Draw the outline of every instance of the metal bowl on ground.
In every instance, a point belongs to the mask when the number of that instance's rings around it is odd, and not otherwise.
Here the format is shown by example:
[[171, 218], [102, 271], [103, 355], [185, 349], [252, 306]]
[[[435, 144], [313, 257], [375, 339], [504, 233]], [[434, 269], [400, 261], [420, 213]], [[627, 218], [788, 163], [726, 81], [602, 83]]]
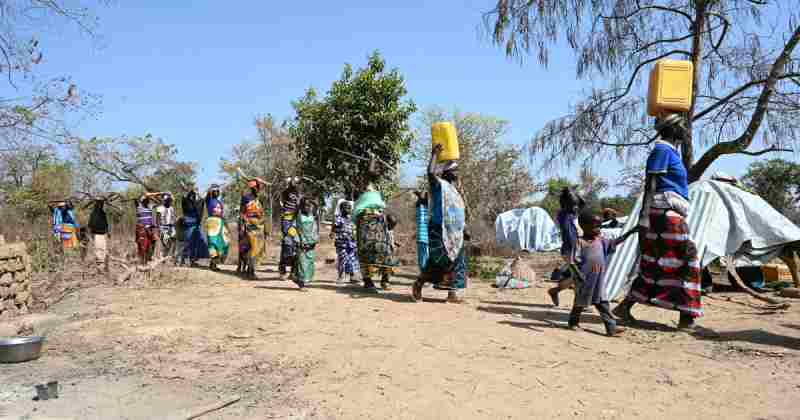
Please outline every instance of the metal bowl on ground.
[[0, 338], [0, 363], [16, 363], [34, 360], [40, 357], [41, 352], [44, 341], [44, 337], [40, 336], [30, 336], [28, 337], [4, 338]]

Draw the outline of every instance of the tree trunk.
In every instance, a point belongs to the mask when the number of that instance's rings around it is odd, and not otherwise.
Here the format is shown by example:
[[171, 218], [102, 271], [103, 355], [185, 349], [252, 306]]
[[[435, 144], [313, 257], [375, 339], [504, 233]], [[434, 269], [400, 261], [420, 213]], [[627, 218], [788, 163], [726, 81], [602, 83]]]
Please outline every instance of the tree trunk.
[[695, 17], [692, 30], [693, 34], [692, 41], [691, 59], [693, 66], [693, 82], [692, 101], [687, 116], [688, 134], [687, 138], [682, 144], [682, 156], [684, 164], [686, 168], [691, 168], [694, 162], [693, 138], [692, 121], [695, 110], [696, 98], [698, 94], [700, 72], [702, 64], [702, 50], [703, 30], [706, 20], [706, 0], [697, 0], [695, 7]]

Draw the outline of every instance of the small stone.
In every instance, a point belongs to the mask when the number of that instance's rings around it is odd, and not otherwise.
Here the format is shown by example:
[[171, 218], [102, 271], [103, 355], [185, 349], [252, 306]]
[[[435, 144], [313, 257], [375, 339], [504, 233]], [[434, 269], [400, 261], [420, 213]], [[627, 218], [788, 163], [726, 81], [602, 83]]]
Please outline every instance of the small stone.
[[22, 291], [18, 293], [17, 293], [15, 301], [18, 305], [25, 304], [27, 304], [29, 298], [30, 298], [31, 294], [30, 292]]
[[7, 286], [11, 285], [15, 281], [14, 277], [12, 273], [3, 273], [0, 277], [0, 286]]

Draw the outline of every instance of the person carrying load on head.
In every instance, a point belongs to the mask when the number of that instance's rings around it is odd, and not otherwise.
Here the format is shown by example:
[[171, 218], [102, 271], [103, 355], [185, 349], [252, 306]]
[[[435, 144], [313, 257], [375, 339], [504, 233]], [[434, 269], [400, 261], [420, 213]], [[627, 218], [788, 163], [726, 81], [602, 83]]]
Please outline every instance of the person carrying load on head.
[[197, 266], [198, 260], [209, 258], [208, 251], [208, 246], [205, 238], [202, 233], [201, 225], [205, 205], [204, 201], [199, 195], [193, 186], [189, 186], [186, 190], [184, 197], [182, 197], [181, 204], [183, 214], [182, 219], [182, 224], [184, 248], [181, 257], [182, 262], [188, 259], [191, 267]]
[[[458, 182], [457, 161], [446, 161], [441, 164], [436, 164], [444, 147], [437, 143], [433, 148], [428, 167], [430, 217], [428, 223], [428, 251], [422, 272], [412, 288], [412, 297], [414, 301], [422, 301], [422, 289], [425, 283], [433, 283], [435, 288], [448, 291], [448, 303], [463, 303], [466, 286], [466, 262], [464, 242], [465, 214], [465, 202], [455, 186]], [[418, 202], [418, 215], [425, 204], [421, 198]], [[418, 234], [418, 246], [422, 244]], [[424, 258], [420, 257], [418, 261], [422, 262]]]
[[155, 212], [156, 222], [159, 227], [160, 249], [160, 253], [161, 257], [175, 257], [176, 247], [176, 226], [177, 220], [173, 197], [171, 193], [167, 192], [161, 195], [161, 204], [155, 208]]
[[561, 254], [565, 264], [557, 273], [559, 276], [559, 285], [548, 290], [548, 294], [552, 301], [554, 306], [559, 306], [560, 302], [559, 295], [561, 291], [574, 287], [575, 280], [572, 276], [571, 271], [569, 267], [575, 263], [578, 240], [583, 234], [578, 224], [578, 213], [584, 208], [585, 204], [580, 197], [567, 187], [562, 190], [559, 198], [560, 208], [556, 218], [562, 241]]
[[239, 239], [239, 271], [243, 273], [248, 277], [252, 279], [256, 278], [255, 271], [260, 261], [265, 240], [264, 229], [264, 211], [259, 198], [261, 187], [265, 182], [257, 178], [247, 180], [247, 184], [248, 190], [243, 193], [240, 202]]
[[67, 199], [63, 201], [53, 202], [48, 205], [51, 212], [51, 220], [53, 235], [59, 243], [61, 251], [65, 253], [71, 252], [77, 250], [79, 246], [78, 233], [79, 227], [71, 200]]
[[153, 199], [159, 195], [159, 193], [145, 193], [134, 201], [136, 215], [135, 240], [137, 247], [137, 255], [141, 264], [149, 264], [152, 260], [158, 239], [158, 226], [154, 216], [153, 205]]
[[224, 205], [221, 199], [220, 185], [212, 184], [207, 193], [205, 198], [206, 210], [208, 215], [205, 223], [208, 245], [208, 251], [210, 260], [209, 264], [212, 271], [218, 271], [218, 266], [226, 260], [229, 249], [229, 237], [224, 218]]
[[106, 210], [106, 206], [120, 214], [121, 211], [111, 203], [117, 195], [113, 193], [105, 197], [95, 197], [83, 207], [86, 209], [91, 206], [92, 210], [89, 217], [88, 226], [89, 233], [91, 234], [95, 260], [98, 265], [105, 264], [107, 271], [108, 249], [108, 238], [111, 232]]
[[[382, 279], [381, 284], [383, 289], [388, 290], [390, 286], [390, 278], [392, 269], [399, 264], [393, 253], [393, 246], [385, 212], [386, 206], [381, 193], [377, 189], [372, 181], [367, 184], [366, 190], [357, 198], [353, 213], [353, 219], [356, 225], [357, 239], [357, 253], [365, 290], [376, 294], [377, 289], [373, 279], [376, 275], [380, 275]], [[378, 176], [376, 164], [374, 157], [369, 166], [368, 175], [371, 180], [376, 180]]]
[[294, 225], [302, 195], [300, 190], [299, 177], [291, 177], [286, 179], [288, 186], [281, 194], [280, 202], [281, 208], [281, 229], [282, 233], [281, 244], [281, 250], [279, 264], [279, 272], [282, 279], [293, 269], [296, 255], [296, 241], [297, 237]]
[[702, 316], [700, 265], [696, 247], [692, 240], [687, 222], [689, 207], [688, 178], [686, 169], [678, 152], [679, 145], [688, 137], [688, 124], [681, 114], [669, 114], [656, 119], [655, 129], [660, 136], [647, 159], [644, 199], [639, 221], [640, 259], [639, 275], [635, 280], [629, 293], [624, 300], [614, 311], [614, 315], [629, 323], [636, 323], [630, 309], [637, 303], [644, 303], [679, 312], [679, 329], [694, 329], [694, 319]]
[[314, 204], [304, 196], [300, 203], [300, 211], [295, 221], [295, 225], [297, 232], [297, 258], [294, 267], [294, 282], [300, 289], [304, 289], [308, 284], [312, 282], [315, 274], [315, 248], [319, 241], [319, 227], [314, 212]]
[[337, 254], [337, 284], [344, 284], [346, 275], [351, 283], [357, 281], [354, 277], [360, 270], [359, 264], [356, 252], [357, 246], [355, 235], [355, 225], [351, 219], [353, 202], [347, 201], [341, 201], [337, 206], [335, 214], [335, 220], [330, 235], [334, 240]]

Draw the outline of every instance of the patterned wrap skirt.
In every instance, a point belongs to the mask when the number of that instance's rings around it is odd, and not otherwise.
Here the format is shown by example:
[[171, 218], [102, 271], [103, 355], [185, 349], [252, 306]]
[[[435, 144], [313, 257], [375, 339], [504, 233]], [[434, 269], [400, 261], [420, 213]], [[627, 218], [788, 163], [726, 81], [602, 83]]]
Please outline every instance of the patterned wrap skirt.
[[285, 272], [293, 264], [293, 260], [296, 255], [296, 232], [294, 226], [294, 214], [284, 214], [281, 218], [281, 230], [282, 234], [281, 243], [281, 250], [279, 264], [281, 273]]
[[158, 234], [156, 228], [152, 226], [146, 226], [138, 223], [135, 228], [137, 251], [139, 258], [144, 259], [149, 259], [153, 254], [158, 238]]
[[431, 224], [428, 237], [429, 243], [428, 256], [423, 273], [434, 285], [446, 289], [451, 289], [462, 290], [466, 288], [467, 266], [465, 251], [463, 246], [454, 260], [450, 258], [446, 249], [442, 235], [443, 229], [439, 226]]
[[247, 251], [243, 254], [253, 259], [255, 264], [259, 263], [262, 256], [262, 251], [264, 246], [265, 238], [263, 219], [258, 217], [247, 217], [244, 221], [244, 226], [242, 231], [245, 244], [243, 248]]
[[229, 239], [226, 225], [223, 218], [214, 216], [212, 216], [207, 218], [205, 223], [208, 240], [209, 256], [212, 258], [217, 258], [221, 261], [225, 261], [227, 257], [229, 249]]
[[368, 278], [379, 273], [383, 275], [391, 275], [399, 262], [394, 255], [394, 251], [383, 211], [368, 209], [358, 216], [356, 225], [357, 237], [357, 253], [360, 266], [363, 275]]
[[672, 210], [651, 208], [649, 212], [649, 226], [646, 232], [640, 237], [641, 247], [640, 274], [634, 282], [629, 296], [638, 302], [678, 311], [694, 318], [702, 317], [703, 313], [701, 298], [701, 270], [696, 248], [690, 236], [689, 228], [684, 217]]

